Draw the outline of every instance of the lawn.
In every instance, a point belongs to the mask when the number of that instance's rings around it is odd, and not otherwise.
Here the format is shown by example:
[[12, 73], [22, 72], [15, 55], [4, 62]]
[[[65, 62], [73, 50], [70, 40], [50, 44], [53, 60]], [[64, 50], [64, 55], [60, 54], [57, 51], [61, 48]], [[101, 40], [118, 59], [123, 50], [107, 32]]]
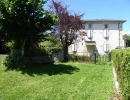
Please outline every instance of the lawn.
[[24, 68], [20, 70], [6, 69], [6, 68], [1, 62], [0, 71], [0, 100], [109, 100], [110, 93], [115, 91], [113, 80], [112, 69], [112, 67], [108, 65], [99, 65], [83, 63], [74, 63], [70, 62], [68, 63], [57, 63], [50, 65], [51, 64], [40, 65], [38, 66], [34, 65], [27, 68]]

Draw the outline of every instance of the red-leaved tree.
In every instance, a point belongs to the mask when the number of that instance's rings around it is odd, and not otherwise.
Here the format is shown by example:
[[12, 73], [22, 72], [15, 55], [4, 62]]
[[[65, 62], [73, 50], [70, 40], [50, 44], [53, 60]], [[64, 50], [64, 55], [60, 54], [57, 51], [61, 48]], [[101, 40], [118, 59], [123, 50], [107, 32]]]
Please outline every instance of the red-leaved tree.
[[67, 61], [68, 61], [68, 46], [71, 45], [76, 38], [76, 32], [82, 28], [82, 23], [83, 25], [81, 18], [82, 18], [84, 14], [78, 14], [74, 12], [70, 11], [66, 8], [68, 8], [68, 6], [64, 5], [62, 1], [58, 1], [60, 2], [53, 0], [52, 1], [52, 5], [49, 7], [51, 8], [50, 13], [52, 10], [53, 14], [55, 12], [58, 18], [58, 33], [60, 34], [60, 38], [64, 48], [64, 60]]

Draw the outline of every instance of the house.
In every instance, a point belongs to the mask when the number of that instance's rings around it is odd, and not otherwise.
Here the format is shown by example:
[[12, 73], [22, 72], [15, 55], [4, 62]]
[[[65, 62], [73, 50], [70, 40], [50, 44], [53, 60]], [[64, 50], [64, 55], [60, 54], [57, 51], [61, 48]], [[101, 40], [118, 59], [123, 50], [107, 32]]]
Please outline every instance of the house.
[[76, 34], [75, 39], [73, 42], [73, 44], [69, 46], [68, 50], [69, 54], [71, 54], [75, 53], [79, 55], [87, 55], [89, 56], [94, 54], [94, 52], [95, 52], [100, 55], [103, 55], [108, 53], [112, 50], [118, 47], [124, 47], [125, 45], [125, 43], [123, 39], [123, 23], [127, 21], [125, 20], [114, 20], [100, 19], [96, 19], [94, 20], [83, 20], [83, 29], [79, 30]]

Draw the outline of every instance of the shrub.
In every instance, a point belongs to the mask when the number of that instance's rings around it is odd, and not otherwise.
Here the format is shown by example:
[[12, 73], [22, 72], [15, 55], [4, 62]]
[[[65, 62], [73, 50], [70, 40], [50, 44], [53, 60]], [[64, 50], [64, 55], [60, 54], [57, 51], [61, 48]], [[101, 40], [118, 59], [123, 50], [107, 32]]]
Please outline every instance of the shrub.
[[69, 54], [69, 61], [73, 61], [84, 62], [88, 62], [86, 61], [90, 62], [93, 62], [94, 60], [94, 56], [90, 56], [82, 55], [73, 54]]
[[121, 88], [123, 94], [124, 100], [130, 100], [130, 50], [128, 49], [119, 49], [121, 50], [117, 49], [119, 50], [112, 50], [112, 61], [116, 71], [118, 77], [117, 77], [120, 84], [120, 88]]
[[46, 41], [39, 43], [39, 46], [45, 49], [48, 54], [51, 55], [54, 53], [58, 52], [59, 51], [63, 50], [63, 46], [59, 38], [57, 37], [56, 37], [55, 33], [49, 33], [46, 38]]
[[30, 62], [29, 58], [22, 56], [16, 53], [13, 53], [11, 54], [5, 58], [4, 63], [5, 66], [9, 69], [17, 69], [26, 67], [26, 65], [30, 63]]
[[47, 56], [51, 54], [42, 47], [38, 47], [40, 48], [36, 47], [31, 48], [33, 47], [29, 48], [29, 49], [26, 55], [28, 56], [32, 56], [30, 57], [35, 56]]

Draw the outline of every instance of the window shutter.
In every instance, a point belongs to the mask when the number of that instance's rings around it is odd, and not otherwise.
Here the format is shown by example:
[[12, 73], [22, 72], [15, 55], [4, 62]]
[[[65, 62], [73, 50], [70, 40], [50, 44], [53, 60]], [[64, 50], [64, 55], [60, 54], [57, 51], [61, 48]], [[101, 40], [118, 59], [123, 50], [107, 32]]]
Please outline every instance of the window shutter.
[[74, 51], [74, 44], [72, 44], [72, 51]]
[[107, 51], [111, 50], [110, 49], [110, 45], [108, 43], [107, 45]]
[[106, 51], [107, 50], [106, 45], [105, 43], [104, 45], [104, 51]]
[[93, 32], [94, 31], [90, 30], [90, 35], [91, 39], [93, 36]]
[[108, 44], [104, 44], [104, 50], [105, 52], [110, 50], [110, 45]]
[[106, 36], [108, 39], [109, 35], [109, 30], [106, 30]]
[[88, 30], [88, 37], [91, 38], [93, 37], [93, 31], [92, 30]]
[[104, 30], [104, 37], [107, 38], [109, 37], [109, 30]]
[[106, 30], [104, 30], [104, 37], [106, 37]]
[[72, 44], [72, 51], [77, 51], [77, 45], [76, 44]]
[[74, 51], [77, 51], [77, 46], [78, 45], [74, 44]]
[[87, 31], [88, 35], [87, 33], [88, 37], [90, 37], [90, 30]]

